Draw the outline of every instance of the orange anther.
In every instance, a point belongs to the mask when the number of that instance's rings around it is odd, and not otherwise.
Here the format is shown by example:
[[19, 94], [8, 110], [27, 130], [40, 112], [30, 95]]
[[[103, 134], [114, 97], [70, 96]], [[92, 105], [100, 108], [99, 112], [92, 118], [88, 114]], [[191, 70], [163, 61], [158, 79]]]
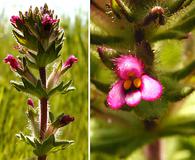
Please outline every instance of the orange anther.
[[133, 83], [136, 88], [139, 88], [141, 85], [141, 79], [139, 78], [135, 78], [137, 79], [134, 79]]
[[123, 84], [124, 89], [126, 90], [130, 89], [132, 82], [131, 80], [126, 80]]

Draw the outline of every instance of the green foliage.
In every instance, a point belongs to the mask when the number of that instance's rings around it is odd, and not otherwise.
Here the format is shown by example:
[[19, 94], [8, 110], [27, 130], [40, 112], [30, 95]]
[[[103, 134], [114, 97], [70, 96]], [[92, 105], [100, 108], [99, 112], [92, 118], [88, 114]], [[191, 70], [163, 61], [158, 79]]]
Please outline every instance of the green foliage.
[[74, 142], [69, 140], [68, 142], [68, 140], [58, 141], [55, 139], [54, 135], [52, 135], [46, 139], [43, 143], [40, 143], [38, 139], [34, 138], [33, 140], [32, 137], [25, 136], [23, 133], [19, 133], [21, 134], [17, 134], [17, 137], [21, 140], [25, 142], [25, 143], [30, 145], [34, 148], [33, 153], [34, 151], [35, 155], [40, 156], [47, 155], [49, 153], [58, 152], [56, 151], [63, 150]]

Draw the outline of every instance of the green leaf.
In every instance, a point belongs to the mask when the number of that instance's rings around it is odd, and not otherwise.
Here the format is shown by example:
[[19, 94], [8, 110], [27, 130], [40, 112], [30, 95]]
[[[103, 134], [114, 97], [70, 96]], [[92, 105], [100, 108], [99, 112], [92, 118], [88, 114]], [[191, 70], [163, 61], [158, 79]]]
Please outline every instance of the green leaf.
[[186, 0], [177, 0], [175, 1], [174, 1], [173, 5], [169, 7], [169, 12], [172, 14], [176, 12], [181, 9]]
[[181, 31], [186, 33], [191, 31], [191, 30], [195, 28], [195, 16], [192, 16], [184, 20], [178, 22], [172, 29], [172, 30]]
[[25, 37], [14, 30], [13, 29], [13, 33], [16, 39], [19, 44], [32, 50], [36, 51], [37, 47], [35, 42], [31, 43], [31, 41], [30, 40], [25, 38]]
[[174, 39], [183, 39], [187, 37], [187, 34], [183, 32], [179, 31], [171, 30], [167, 30], [163, 32], [158, 32], [151, 37], [151, 42], [159, 41], [159, 40]]
[[55, 137], [56, 136], [52, 135], [46, 139], [42, 144], [38, 144], [34, 150], [32, 151], [38, 156], [47, 155], [49, 153], [56, 152], [60, 150], [64, 150], [65, 149], [73, 143], [73, 141], [67, 140], [60, 141], [56, 141]]
[[66, 88], [62, 93], [62, 94], [66, 94], [71, 91], [74, 91], [76, 88], [74, 86], [70, 86]]
[[191, 74], [195, 69], [195, 61], [192, 61], [191, 63], [179, 70], [172, 73], [167, 74], [174, 79], [179, 80], [181, 80]]
[[107, 35], [100, 35], [92, 33], [90, 35], [92, 45], [93, 44], [99, 45], [106, 44], [110, 44], [120, 42], [124, 41], [123, 40], [121, 37], [113, 36], [109, 35], [111, 36]]
[[91, 79], [91, 81], [96, 87], [96, 88], [105, 93], [109, 93], [108, 92], [110, 88], [110, 84], [106, 84], [97, 80], [93, 79]]
[[129, 7], [129, 5], [125, 4], [124, 1], [120, 0], [112, 0], [115, 1], [117, 3], [120, 8], [121, 12], [126, 18], [129, 22], [133, 22], [135, 19], [131, 10]]
[[60, 141], [56, 141], [54, 146], [50, 151], [49, 153], [58, 152], [56, 151], [64, 150], [69, 146], [75, 142], [71, 140], [62, 140]]
[[36, 145], [33, 141], [34, 140], [30, 140], [33, 138], [29, 136], [25, 136], [21, 131], [19, 134], [16, 134], [16, 137], [19, 138], [19, 139], [27, 144], [29, 144], [33, 147], [37, 146]]
[[49, 112], [49, 118], [52, 124], [52, 122], [53, 122], [55, 118], [53, 113], [51, 112]]
[[165, 77], [161, 78], [161, 83], [162, 83], [164, 87], [163, 91], [163, 95], [166, 100], [173, 102], [178, 101], [186, 97], [191, 94], [194, 90], [194, 88], [193, 87], [184, 85], [179, 83], [177, 80], [167, 77], [163, 76]]
[[75, 90], [75, 87], [72, 86], [72, 80], [70, 80], [64, 84], [64, 82], [62, 82], [58, 85], [48, 92], [48, 96], [50, 97], [50, 96], [55, 94], [55, 93], [59, 92], [63, 94], [68, 93], [70, 91]]
[[185, 116], [179, 116], [175, 117], [175, 116], [171, 118], [167, 118], [159, 127], [159, 135], [163, 137], [166, 136], [179, 135], [183, 136], [188, 135], [188, 136], [193, 135], [195, 134], [195, 120], [194, 115], [189, 115]]
[[42, 81], [38, 80], [36, 86], [35, 86], [27, 80], [24, 78], [22, 78], [22, 83], [20, 82], [11, 81], [10, 83], [19, 91], [20, 91], [31, 94], [40, 98], [43, 97], [47, 97], [47, 94], [43, 87], [42, 88], [41, 82]]

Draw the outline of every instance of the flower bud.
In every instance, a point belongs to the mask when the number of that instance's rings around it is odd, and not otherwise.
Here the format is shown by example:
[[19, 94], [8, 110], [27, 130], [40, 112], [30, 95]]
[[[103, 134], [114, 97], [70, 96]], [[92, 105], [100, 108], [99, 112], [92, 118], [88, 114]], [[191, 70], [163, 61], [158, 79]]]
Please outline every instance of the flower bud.
[[12, 24], [16, 25], [17, 22], [21, 23], [22, 25], [23, 21], [19, 16], [11, 16], [10, 20]]
[[69, 124], [69, 123], [74, 121], [74, 117], [72, 117], [68, 115], [65, 115], [59, 119], [60, 125], [60, 127], [62, 127]]
[[33, 98], [29, 98], [28, 97], [27, 104], [33, 108], [34, 108], [34, 103], [32, 99]]
[[78, 62], [78, 59], [73, 55], [69, 56], [69, 57], [64, 63], [62, 66], [62, 70], [66, 70], [70, 68], [75, 62]]
[[53, 128], [56, 128], [57, 129], [67, 125], [71, 122], [74, 121], [74, 117], [72, 117], [69, 115], [60, 114], [62, 115], [58, 116], [56, 120], [54, 120], [56, 121], [52, 123]]
[[51, 17], [50, 16], [50, 15], [46, 13], [47, 14], [44, 14], [42, 18], [42, 22], [41, 22], [43, 26], [44, 30], [50, 30], [51, 26], [58, 22], [60, 20], [54, 19]]
[[42, 23], [44, 25], [51, 24], [52, 25], [56, 23], [57, 22], [59, 21], [56, 19], [54, 19], [47, 14], [45, 14], [44, 16], [43, 14]]
[[143, 25], [145, 26], [151, 24], [152, 22], [156, 22], [160, 25], [164, 25], [165, 23], [165, 18], [164, 16], [165, 12], [164, 8], [163, 8], [160, 6], [154, 6], [150, 11], [149, 13], [144, 19]]
[[20, 63], [19, 65], [18, 59], [16, 59], [13, 55], [9, 54], [8, 54], [6, 58], [4, 58], [4, 62], [10, 65], [10, 68], [15, 71], [19, 69], [20, 67]]
[[152, 8], [150, 12], [152, 14], [160, 14], [158, 15], [162, 14], [161, 15], [165, 13], [164, 9], [163, 8], [159, 6], [156, 6]]
[[59, 82], [61, 76], [76, 62], [78, 62], [78, 59], [73, 55], [72, 55], [63, 63], [65, 64], [61, 64], [61, 62], [56, 68], [54, 65], [53, 71], [50, 75], [47, 82], [47, 89], [50, 90], [53, 86]]
[[74, 117], [70, 117], [72, 116], [62, 114], [62, 115], [59, 116], [55, 121], [56, 122], [54, 122], [49, 125], [45, 135], [47, 136], [45, 137], [51, 136], [49, 135], [55, 134], [58, 130], [60, 128], [67, 125], [71, 122], [74, 121]]

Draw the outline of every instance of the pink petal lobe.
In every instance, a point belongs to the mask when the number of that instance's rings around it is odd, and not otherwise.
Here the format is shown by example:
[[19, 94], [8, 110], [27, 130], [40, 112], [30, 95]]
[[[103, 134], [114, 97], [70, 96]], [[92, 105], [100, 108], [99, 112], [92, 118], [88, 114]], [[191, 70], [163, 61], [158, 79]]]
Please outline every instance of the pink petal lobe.
[[141, 78], [142, 80], [141, 91], [142, 99], [146, 100], [147, 101], [154, 101], [160, 98], [162, 94], [163, 88], [160, 82], [154, 79], [147, 75], [143, 75]]
[[109, 106], [113, 109], [118, 109], [122, 107], [125, 103], [125, 93], [123, 87], [123, 82], [124, 81], [120, 80], [116, 82], [112, 87], [108, 94], [107, 98], [107, 102]]
[[137, 58], [131, 55], [123, 55], [119, 57], [114, 60], [114, 62], [116, 66], [116, 71], [118, 75], [121, 79], [127, 79], [129, 78], [129, 74], [133, 74], [137, 77], [140, 77], [142, 75], [143, 71], [143, 63]]
[[15, 70], [14, 71], [20, 68], [20, 65], [17, 58], [16, 59], [13, 55], [9, 54], [8, 53], [7, 57], [5, 57], [3, 61], [8, 64], [10, 65], [11, 69]]
[[69, 56], [69, 57], [64, 63], [62, 66], [64, 70], [65, 69], [70, 68], [74, 63], [78, 62], [78, 59], [73, 55]]
[[127, 105], [131, 107], [135, 107], [136, 106], [140, 103], [141, 99], [141, 92], [139, 91], [133, 91], [135, 92], [131, 92], [126, 95], [125, 100]]

